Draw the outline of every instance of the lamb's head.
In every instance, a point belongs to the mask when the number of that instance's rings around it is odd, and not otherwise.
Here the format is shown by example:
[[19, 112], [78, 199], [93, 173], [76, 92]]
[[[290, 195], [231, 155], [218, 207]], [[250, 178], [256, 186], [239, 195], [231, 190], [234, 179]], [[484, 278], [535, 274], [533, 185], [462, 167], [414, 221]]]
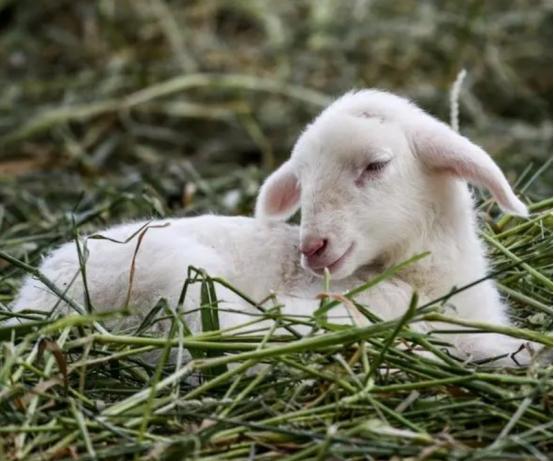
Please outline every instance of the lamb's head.
[[503, 174], [489, 156], [479, 147], [404, 99], [382, 91], [366, 90], [345, 95], [323, 111], [298, 139], [290, 159], [268, 178], [261, 189], [256, 206], [256, 216], [260, 218], [286, 220], [301, 208], [301, 239], [302, 266], [319, 275], [326, 266], [336, 279], [348, 276], [361, 267], [378, 261], [414, 237], [425, 233], [452, 194], [452, 185], [462, 179], [489, 189], [503, 210], [526, 216], [526, 208], [513, 193]]

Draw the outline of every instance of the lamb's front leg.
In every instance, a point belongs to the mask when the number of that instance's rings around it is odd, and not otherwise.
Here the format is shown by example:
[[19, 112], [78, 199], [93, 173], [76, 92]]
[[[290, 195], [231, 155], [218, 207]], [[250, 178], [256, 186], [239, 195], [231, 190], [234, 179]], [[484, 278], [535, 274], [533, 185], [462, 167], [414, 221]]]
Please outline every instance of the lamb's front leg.
[[[438, 340], [445, 345], [438, 348], [461, 360], [477, 363], [484, 362], [490, 365], [511, 367], [528, 364], [532, 357], [533, 351], [542, 348], [539, 345], [505, 335], [493, 333], [472, 333], [470, 327], [442, 322], [417, 321], [417, 315], [416, 320], [409, 325], [414, 331], [427, 334], [429, 340]], [[400, 319], [409, 307], [414, 291], [412, 287], [396, 277], [383, 281], [351, 298], [385, 321]], [[486, 313], [479, 309], [473, 311], [465, 309], [453, 310], [449, 308], [449, 304], [443, 307], [444, 313], [459, 320], [478, 321], [503, 326], [510, 326], [509, 321], [504, 313], [505, 308], [499, 299], [498, 305], [488, 306]], [[354, 311], [355, 307], [345, 300], [329, 312], [330, 322], [334, 318], [350, 319], [350, 323], [359, 325], [368, 322], [365, 318]], [[346, 283], [338, 283], [334, 285], [333, 293], [326, 294], [340, 301], [347, 289], [341, 292], [341, 288], [350, 288], [363, 283], [359, 280], [354, 285], [349, 279]], [[429, 304], [429, 300], [425, 293], [418, 293], [418, 307]], [[457, 330], [457, 333], [447, 334], [445, 330]], [[431, 353], [424, 352], [422, 354], [431, 357]], [[468, 329], [467, 333], [458, 331]], [[478, 300], [474, 301], [478, 306]]]
[[[444, 303], [439, 309], [441, 314], [451, 318], [455, 321], [468, 322], [466, 325], [446, 322], [434, 322], [430, 324], [434, 330], [442, 332], [433, 335], [453, 344], [456, 349], [456, 355], [462, 359], [476, 363], [482, 362], [494, 366], [505, 366], [512, 367], [529, 364], [533, 356], [533, 350], [538, 350], [542, 348], [539, 344], [532, 344], [527, 341], [502, 334], [488, 332], [471, 332], [479, 329], [470, 325], [487, 324], [500, 327], [510, 327], [511, 323], [507, 314], [507, 308], [498, 295], [493, 282], [489, 280], [477, 286], [464, 290], [448, 299]], [[454, 333], [447, 333], [450, 329]], [[467, 329], [467, 332], [459, 332]]]

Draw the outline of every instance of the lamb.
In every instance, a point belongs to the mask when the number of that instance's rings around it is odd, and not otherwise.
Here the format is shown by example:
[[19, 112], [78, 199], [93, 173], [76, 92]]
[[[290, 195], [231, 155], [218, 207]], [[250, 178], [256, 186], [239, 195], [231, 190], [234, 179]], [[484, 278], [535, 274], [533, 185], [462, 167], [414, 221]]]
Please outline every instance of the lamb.
[[[137, 322], [163, 296], [175, 308], [189, 266], [201, 267], [211, 275], [221, 277], [259, 301], [273, 291], [286, 313], [310, 316], [319, 305], [316, 295], [322, 291], [322, 276], [327, 268], [332, 278], [334, 291], [345, 291], [407, 258], [427, 251], [431, 254], [357, 297], [357, 301], [368, 306], [384, 320], [400, 317], [407, 307], [415, 289], [423, 300], [431, 300], [485, 276], [487, 269], [486, 255], [477, 235], [475, 211], [466, 181], [487, 188], [505, 211], [525, 217], [528, 209], [514, 194], [499, 168], [482, 149], [401, 97], [377, 89], [346, 93], [323, 111], [301, 134], [288, 160], [264, 182], [257, 199], [255, 218], [206, 216], [124, 224], [100, 233], [105, 239], [87, 239], [86, 279], [91, 305], [98, 311], [116, 309], [128, 304], [139, 311]], [[503, 325], [509, 325], [505, 307], [492, 281], [488, 280], [451, 297], [447, 306], [457, 317]], [[39, 270], [80, 304], [85, 302], [85, 290], [75, 243], [66, 243], [45, 258]], [[447, 336], [459, 355], [480, 359], [518, 351], [521, 341], [495, 334], [457, 334]], [[220, 326], [228, 329], [249, 320], [254, 308], [230, 289], [218, 288]], [[13, 305], [15, 311], [26, 309], [50, 310], [60, 299], [38, 281], [27, 277]], [[362, 320], [345, 303], [333, 310], [330, 316], [340, 323], [358, 323]], [[185, 309], [197, 308], [201, 296], [196, 288], [186, 298]], [[193, 331], [201, 331], [199, 313], [189, 313], [186, 320]], [[285, 223], [300, 208], [301, 226]], [[143, 228], [140, 245], [119, 243], [139, 234]], [[505, 358], [500, 364], [511, 365], [515, 362]], [[434, 325], [418, 325], [423, 331]], [[130, 266], [135, 270], [130, 285]]]

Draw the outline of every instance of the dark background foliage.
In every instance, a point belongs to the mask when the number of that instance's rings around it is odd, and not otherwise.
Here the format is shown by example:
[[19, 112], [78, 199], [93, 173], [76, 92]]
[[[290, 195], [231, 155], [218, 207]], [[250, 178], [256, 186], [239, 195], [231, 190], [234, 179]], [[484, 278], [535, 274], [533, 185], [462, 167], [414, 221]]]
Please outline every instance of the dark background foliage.
[[[12, 1], [0, 2], [0, 142], [1, 201], [8, 207], [4, 226], [21, 221], [14, 208], [28, 201], [30, 207], [46, 207], [55, 215], [87, 200], [98, 203], [110, 191], [143, 191], [160, 202], [156, 212], [203, 210], [209, 208], [229, 213], [248, 212], [260, 178], [285, 158], [302, 128], [328, 99], [352, 88], [377, 87], [405, 94], [447, 122], [449, 89], [462, 67], [469, 71], [461, 95], [461, 131], [485, 147], [501, 163], [511, 180], [523, 185], [551, 156], [552, 52], [552, 5], [546, 1], [451, 1], [325, 0], [321, 1], [217, 0], [195, 1], [130, 0], [76, 1], [72, 0]], [[190, 78], [189, 85], [129, 106], [128, 96], [181, 77]], [[539, 198], [551, 195], [549, 166], [527, 191]], [[130, 215], [149, 212], [150, 205]]]

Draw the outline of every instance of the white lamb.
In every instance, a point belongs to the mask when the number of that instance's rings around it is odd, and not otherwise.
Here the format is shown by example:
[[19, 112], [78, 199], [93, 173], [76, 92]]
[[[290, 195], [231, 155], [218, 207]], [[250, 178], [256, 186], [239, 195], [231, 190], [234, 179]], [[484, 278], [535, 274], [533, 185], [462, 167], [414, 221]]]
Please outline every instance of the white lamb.
[[[201, 267], [211, 275], [223, 278], [258, 301], [274, 291], [288, 314], [311, 315], [320, 303], [315, 296], [322, 291], [322, 274], [327, 267], [333, 279], [332, 291], [344, 291], [417, 254], [430, 251], [430, 255], [356, 298], [383, 319], [397, 318], [406, 310], [414, 289], [422, 300], [433, 300], [487, 275], [486, 254], [478, 237], [473, 201], [465, 181], [487, 188], [505, 211], [526, 217], [527, 207], [515, 196], [501, 171], [482, 149], [403, 98], [374, 89], [347, 93], [324, 110], [306, 129], [294, 147], [291, 158], [267, 179], [260, 191], [256, 207], [256, 218], [207, 216], [157, 221], [144, 235], [135, 262], [129, 304], [144, 314], [163, 296], [175, 307], [189, 266]], [[87, 240], [86, 276], [91, 303], [95, 310], [120, 309], [127, 301], [130, 271], [138, 237], [125, 244], [99, 239]], [[464, 319], [507, 325], [506, 307], [489, 279], [448, 299], [449, 313]], [[41, 264], [40, 270], [69, 296], [84, 304], [84, 287], [79, 267], [75, 243], [67, 243], [50, 254]], [[447, 337], [460, 355], [480, 359], [516, 352], [523, 342], [495, 334], [454, 334]], [[29, 309], [50, 310], [59, 299], [37, 280], [27, 277], [14, 304], [15, 310]], [[221, 328], [228, 328], [252, 319], [248, 316], [226, 311], [225, 306], [251, 313], [254, 309], [231, 291], [219, 288]], [[133, 223], [114, 227], [99, 234], [123, 242], [145, 224]], [[349, 322], [351, 311], [342, 306], [330, 311], [342, 322]], [[197, 289], [186, 296], [186, 309], [198, 308], [199, 294]], [[202, 330], [198, 313], [187, 316], [193, 332]], [[301, 227], [283, 223], [301, 208]], [[507, 357], [502, 364], [515, 364]]]

